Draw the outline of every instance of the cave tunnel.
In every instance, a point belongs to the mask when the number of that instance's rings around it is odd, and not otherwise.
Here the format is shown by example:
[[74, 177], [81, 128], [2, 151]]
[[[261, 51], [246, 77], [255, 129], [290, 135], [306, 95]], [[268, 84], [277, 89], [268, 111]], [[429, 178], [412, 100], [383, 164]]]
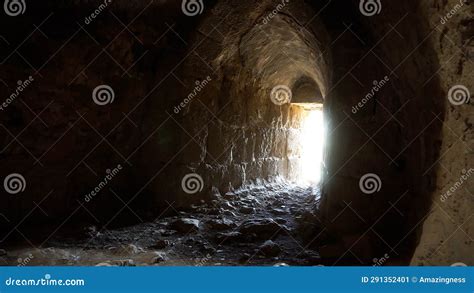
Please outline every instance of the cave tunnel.
[[52, 1], [17, 1], [23, 7], [5, 6], [0, 17], [0, 133], [1, 194], [0, 217], [0, 264], [5, 265], [80, 265], [103, 266], [158, 265], [211, 266], [215, 265], [326, 266], [355, 265], [474, 265], [474, 179], [474, 158], [473, 106], [469, 90], [473, 90], [474, 15], [471, 1], [439, 0], [357, 1], [298, 0], [130, 1]]

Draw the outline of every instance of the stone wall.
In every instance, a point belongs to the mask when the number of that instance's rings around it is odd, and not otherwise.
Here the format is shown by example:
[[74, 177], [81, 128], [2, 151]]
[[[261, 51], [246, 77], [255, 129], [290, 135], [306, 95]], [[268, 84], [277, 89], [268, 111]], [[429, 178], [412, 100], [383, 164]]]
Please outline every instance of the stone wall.
[[[473, 167], [472, 103], [456, 106], [448, 101], [449, 89], [461, 84], [472, 92], [473, 32], [473, 3], [452, 0], [383, 2], [380, 14], [364, 17], [359, 8], [359, 1], [256, 1], [206, 1], [203, 13], [195, 18], [184, 15], [178, 2], [162, 0], [149, 4], [142, 1], [114, 1], [111, 5], [100, 8], [101, 1], [50, 1], [46, 4], [30, 1], [25, 16], [0, 18], [0, 26], [11, 28], [2, 33], [0, 43], [0, 95], [11, 99], [1, 110], [0, 178], [19, 172], [26, 179], [26, 190], [18, 195], [7, 194], [1, 189], [3, 200], [0, 210], [4, 224], [22, 223], [20, 230], [30, 222], [71, 220], [102, 221], [106, 224], [152, 219], [162, 212], [171, 212], [254, 180], [270, 179], [279, 175], [294, 180], [300, 165], [300, 151], [297, 143], [303, 111], [293, 106], [274, 104], [270, 98], [274, 87], [284, 85], [293, 90], [300, 80], [311, 79], [325, 98], [325, 112], [328, 131], [321, 212], [329, 242], [320, 251], [333, 264], [355, 263], [371, 264], [374, 258], [390, 255], [390, 264], [434, 265], [461, 262], [472, 265], [472, 199], [473, 190], [472, 179], [460, 181]], [[380, 190], [373, 194], [365, 194], [358, 184], [365, 174], [376, 174], [380, 180]], [[190, 195], [182, 189], [182, 178], [195, 173], [203, 179], [198, 193]], [[93, 102], [93, 91], [100, 85], [111, 86], [114, 98], [104, 105]], [[100, 219], [92, 218], [89, 211], [100, 210]], [[448, 196], [442, 196], [454, 186], [457, 190]], [[20, 88], [19, 95], [10, 98]]]
[[[385, 254], [391, 255], [390, 264], [409, 264], [416, 247], [416, 253], [412, 264], [449, 264], [462, 261], [472, 263], [468, 251], [472, 250], [472, 241], [469, 236], [472, 209], [467, 202], [472, 200], [467, 183], [451, 203], [439, 204], [439, 196], [462, 175], [462, 169], [469, 170], [472, 126], [469, 121], [473, 108], [469, 105], [454, 107], [448, 102], [448, 91], [453, 85], [461, 84], [472, 88], [472, 81], [467, 81], [472, 63], [465, 55], [469, 38], [469, 18], [472, 22], [472, 7], [466, 3], [447, 28], [441, 25], [438, 15], [457, 3], [425, 3], [410, 1], [383, 4], [379, 15], [368, 17], [361, 14], [357, 1], [353, 1], [353, 11], [345, 14], [347, 26], [332, 26], [329, 9], [325, 25], [332, 36], [340, 36], [333, 52], [339, 70], [335, 75], [335, 87], [326, 102], [330, 136], [326, 156], [327, 173], [323, 196], [322, 211], [335, 243], [321, 250], [337, 265], [346, 262], [370, 264]], [[375, 173], [380, 179], [380, 191], [370, 195], [364, 193], [359, 186], [360, 179], [367, 173]], [[386, 78], [390, 81], [382, 87], [373, 83], [379, 82]], [[344, 7], [335, 5], [330, 8], [335, 13]], [[372, 96], [366, 96], [375, 88], [381, 88]], [[455, 240], [449, 236], [461, 225], [457, 231]], [[453, 137], [460, 144], [454, 147]]]
[[[293, 86], [299, 77], [308, 76], [317, 80], [322, 91], [326, 89], [328, 81], [326, 58], [318, 58], [326, 37], [321, 27], [303, 27], [295, 19], [308, 19], [312, 16], [302, 3], [290, 4], [278, 1], [261, 1], [256, 8], [254, 3], [229, 2], [207, 3], [204, 14], [194, 17], [185, 16], [177, 3], [159, 1], [147, 6], [142, 2], [116, 1], [104, 6], [102, 1], [52, 1], [45, 5], [32, 2], [23, 16], [0, 19], [2, 27], [13, 28], [2, 35], [4, 42], [0, 48], [3, 63], [0, 75], [2, 97], [9, 97], [19, 82], [32, 77], [33, 81], [2, 113], [1, 179], [12, 173], [19, 173], [25, 178], [27, 187], [21, 195], [4, 194], [5, 201], [0, 211], [7, 218], [6, 225], [24, 220], [38, 222], [80, 218], [85, 221], [122, 223], [156, 217], [160, 212], [187, 207], [211, 196], [218, 191], [224, 193], [235, 187], [256, 180], [270, 180], [277, 176], [292, 178], [299, 168], [299, 148], [297, 141], [301, 119], [305, 113], [296, 107], [275, 105], [270, 98], [272, 89], [279, 85]], [[268, 66], [258, 72], [261, 60], [251, 59], [260, 49], [255, 33], [273, 34], [273, 42], [258, 56], [274, 60], [273, 64], [288, 60], [279, 67]], [[182, 189], [182, 180], [186, 175], [196, 173], [204, 180], [197, 194], [189, 194]], [[109, 100], [99, 101], [93, 99], [94, 90], [101, 85], [109, 86]], [[99, 210], [100, 219], [93, 218], [89, 212]], [[106, 177], [120, 165], [120, 171], [111, 178]], [[284, 53], [299, 62], [293, 65]], [[281, 69], [288, 79], [279, 79]], [[283, 30], [273, 30], [280, 25], [288, 26]], [[281, 37], [293, 42], [281, 43]]]
[[[447, 106], [442, 131], [443, 138], [440, 151], [441, 155], [438, 161], [437, 179], [432, 196], [432, 207], [423, 224], [423, 233], [420, 241], [411, 263], [415, 265], [450, 265], [461, 262], [467, 265], [474, 265], [474, 217], [473, 213], [474, 189], [474, 179], [472, 175], [474, 162], [474, 135], [473, 128], [474, 110], [472, 96], [474, 89], [473, 73], [474, 69], [474, 9], [472, 1], [422, 1], [421, 5], [426, 17], [434, 30], [430, 40], [440, 60], [441, 65], [438, 72], [442, 88], [446, 91], [445, 101]], [[461, 84], [470, 90], [471, 99], [469, 104], [454, 105], [446, 100], [450, 89]]]
[[[278, 175], [294, 180], [298, 174], [300, 162], [300, 147], [298, 143], [300, 124], [306, 113], [299, 108], [285, 103], [281, 105], [271, 99], [272, 90], [280, 86], [291, 88], [303, 75], [317, 81], [321, 89], [325, 90], [329, 82], [328, 56], [322, 55], [324, 41], [327, 37], [324, 30], [319, 27], [314, 31], [299, 24], [296, 20], [310, 19], [303, 6], [277, 1], [263, 1], [256, 8], [254, 3], [242, 2], [238, 5], [220, 2], [212, 8], [214, 13], [203, 21], [197, 28], [198, 33], [192, 43], [197, 45], [192, 55], [184, 64], [184, 82], [190, 84], [207, 76], [212, 78], [208, 88], [182, 113], [178, 117], [191, 135], [197, 135], [196, 139], [201, 143], [190, 152], [182, 152], [186, 156], [182, 160], [189, 168], [207, 176], [204, 181], [220, 184], [219, 189], [225, 192], [231, 187], [237, 187], [257, 178], [269, 178]], [[213, 121], [207, 126], [195, 122], [204, 117], [204, 121]], [[315, 39], [315, 32], [319, 32], [320, 39]]]

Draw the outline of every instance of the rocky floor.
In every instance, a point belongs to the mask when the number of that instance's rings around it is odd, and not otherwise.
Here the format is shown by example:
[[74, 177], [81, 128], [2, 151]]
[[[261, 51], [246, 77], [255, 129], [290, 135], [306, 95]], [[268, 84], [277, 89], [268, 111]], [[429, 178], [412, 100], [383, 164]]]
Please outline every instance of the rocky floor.
[[94, 227], [87, 227], [87, 237], [82, 239], [54, 238], [41, 248], [29, 248], [5, 251], [1, 257], [7, 265], [31, 266], [36, 265], [77, 265], [108, 266], [175, 265], [199, 266], [238, 265], [317, 265], [321, 262], [318, 253], [310, 248], [312, 243], [309, 235], [317, 235], [317, 221], [313, 212], [317, 208], [320, 190], [316, 187], [301, 187], [280, 182], [271, 184], [265, 183], [250, 186], [222, 195], [216, 196], [214, 201], [193, 207], [192, 211], [179, 212], [179, 216], [160, 218], [152, 222], [114, 230], [99, 230]]

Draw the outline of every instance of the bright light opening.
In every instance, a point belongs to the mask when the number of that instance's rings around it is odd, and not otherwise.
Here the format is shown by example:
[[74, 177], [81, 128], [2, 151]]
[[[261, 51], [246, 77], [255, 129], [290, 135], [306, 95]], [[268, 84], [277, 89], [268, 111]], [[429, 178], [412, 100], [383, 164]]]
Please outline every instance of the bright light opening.
[[316, 184], [320, 182], [323, 156], [324, 136], [324, 130], [322, 104], [317, 107], [305, 108], [305, 117], [302, 123], [302, 128], [300, 142], [301, 140], [301, 148], [302, 154], [301, 158], [302, 162], [300, 178], [300, 183], [309, 184]]

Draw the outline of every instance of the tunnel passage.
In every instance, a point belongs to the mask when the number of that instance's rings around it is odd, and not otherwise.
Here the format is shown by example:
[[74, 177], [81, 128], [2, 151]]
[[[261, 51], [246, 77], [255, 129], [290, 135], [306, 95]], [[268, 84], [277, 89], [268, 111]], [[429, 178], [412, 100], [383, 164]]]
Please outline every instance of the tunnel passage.
[[[91, 1], [52, 2], [47, 5], [32, 3], [20, 26], [12, 19], [1, 19], [2, 27], [15, 27], [1, 35], [9, 42], [1, 48], [3, 63], [0, 77], [8, 86], [1, 89], [9, 97], [11, 86], [32, 76], [34, 81], [1, 117], [4, 132], [2, 149], [2, 178], [14, 172], [26, 177], [27, 187], [20, 197], [5, 196], [1, 212], [7, 219], [6, 230], [28, 230], [32, 223], [44, 223], [51, 231], [85, 223], [108, 228], [152, 221], [159, 217], [178, 214], [215, 201], [239, 205], [227, 197], [244, 194], [258, 201], [268, 195], [259, 188], [280, 189], [278, 207], [297, 203], [312, 209], [305, 212], [286, 212], [299, 219], [296, 237], [320, 253], [319, 261], [330, 265], [351, 264], [372, 265], [373, 259], [390, 253], [394, 264], [408, 264], [421, 240], [425, 247], [418, 252], [417, 261], [427, 256], [434, 240], [423, 234], [422, 224], [431, 206], [433, 194], [448, 183], [439, 178], [438, 164], [444, 139], [442, 129], [447, 102], [444, 88], [463, 73], [436, 75], [446, 54], [431, 38], [419, 43], [432, 31], [431, 6], [402, 1], [397, 4], [384, 4], [385, 16], [367, 17], [360, 12], [357, 0], [347, 4], [320, 1], [308, 5], [303, 1], [260, 1], [257, 5], [250, 1], [207, 1], [203, 14], [195, 17], [184, 16], [179, 5], [166, 0], [147, 5], [138, 2], [116, 1], [109, 7], [104, 7], [93, 21], [84, 20], [98, 9]], [[280, 181], [297, 182], [306, 166], [300, 138], [311, 136], [311, 127], [304, 126], [313, 108], [319, 108], [324, 107], [325, 143], [321, 190], [289, 188], [294, 193], [309, 196], [314, 201], [294, 200]], [[360, 179], [367, 174], [375, 174], [381, 182], [376, 194], [366, 195], [361, 188]], [[105, 85], [110, 87], [107, 104], [101, 105], [91, 97], [96, 88]], [[40, 32], [23, 42], [33, 24], [43, 24]], [[459, 117], [452, 113], [450, 123], [461, 123], [465, 111]], [[470, 38], [467, 28], [460, 37], [464, 43]], [[271, 230], [275, 227], [273, 223], [259, 223]], [[19, 54], [9, 54], [17, 45]], [[23, 237], [14, 231], [10, 236]], [[247, 206], [241, 210], [254, 211]]]

